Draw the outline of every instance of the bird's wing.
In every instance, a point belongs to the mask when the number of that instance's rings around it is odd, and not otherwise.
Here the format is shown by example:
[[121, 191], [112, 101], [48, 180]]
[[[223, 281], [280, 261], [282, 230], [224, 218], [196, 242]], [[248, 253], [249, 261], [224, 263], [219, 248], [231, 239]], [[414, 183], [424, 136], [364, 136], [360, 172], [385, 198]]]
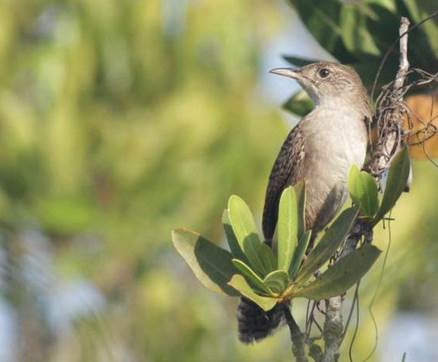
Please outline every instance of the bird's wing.
[[273, 166], [270, 176], [266, 192], [262, 223], [263, 231], [266, 241], [270, 244], [274, 233], [277, 221], [279, 200], [283, 190], [290, 185], [294, 185], [303, 178], [304, 144], [304, 139], [299, 125], [297, 125], [288, 135], [282, 146]]

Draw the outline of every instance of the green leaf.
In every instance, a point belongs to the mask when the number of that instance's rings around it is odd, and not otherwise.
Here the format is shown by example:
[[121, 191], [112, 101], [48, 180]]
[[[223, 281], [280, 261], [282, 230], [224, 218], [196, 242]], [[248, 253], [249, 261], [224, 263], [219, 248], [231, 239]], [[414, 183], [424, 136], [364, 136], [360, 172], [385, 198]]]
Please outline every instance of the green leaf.
[[342, 34], [343, 30], [340, 26], [340, 14], [341, 10], [344, 5], [338, 1], [304, 0], [289, 0], [307, 29], [322, 46], [330, 53], [334, 55], [341, 63], [346, 64], [353, 62], [356, 58], [346, 48], [342, 39]]
[[[404, 0], [403, 2], [407, 7], [412, 18], [415, 22], [419, 22], [427, 17], [437, 10], [436, 0]], [[438, 57], [438, 45], [436, 41], [438, 37], [438, 23], [435, 18], [425, 22], [422, 27], [422, 28], [428, 40], [431, 50], [433, 50], [435, 57]]]
[[263, 243], [261, 243], [258, 251], [260, 255], [262, 262], [264, 266], [264, 270], [266, 271], [266, 274], [276, 269], [277, 267], [277, 262], [273, 253], [273, 251], [267, 244]]
[[[375, 76], [381, 61], [381, 57], [371, 57], [367, 56], [366, 59], [362, 59], [360, 63], [356, 63], [350, 64], [358, 73], [363, 81], [366, 88], [370, 90], [373, 85]], [[377, 90], [382, 86], [392, 80], [394, 72], [394, 70], [396, 71], [398, 63], [398, 59], [389, 59], [387, 62], [388, 67], [385, 67], [380, 74], [377, 85]]]
[[286, 110], [291, 112], [299, 116], [303, 117], [311, 111], [313, 107], [313, 102], [305, 91], [301, 90], [296, 93], [284, 103], [282, 107]]
[[235, 274], [228, 283], [228, 284], [236, 290], [243, 296], [251, 300], [259, 306], [265, 311], [269, 311], [274, 307], [277, 302], [277, 298], [265, 297], [261, 296], [255, 293], [254, 291], [246, 281], [244, 277], [238, 274]]
[[198, 279], [205, 287], [215, 292], [222, 292], [231, 296], [235, 296], [239, 294], [227, 284], [237, 272], [232, 262], [232, 257], [230, 253], [207, 240], [197, 233], [186, 229], [177, 229], [172, 231], [172, 238], [174, 246]]
[[[226, 235], [229, 246], [233, 256], [238, 259], [248, 264], [248, 259], [242, 250], [236, 238], [229, 220], [229, 210], [227, 209], [223, 212], [222, 221]], [[271, 248], [269, 248], [266, 244], [262, 243], [260, 246], [259, 254], [265, 270], [269, 272], [276, 268], [276, 262]]]
[[313, 231], [309, 230], [302, 235], [295, 250], [289, 272], [290, 277], [294, 280], [297, 273], [301, 265], [303, 258], [311, 237], [312, 232]]
[[260, 250], [262, 244], [258, 235], [257, 229], [251, 212], [248, 206], [242, 199], [235, 195], [232, 195], [228, 200], [229, 217], [234, 233], [241, 248], [248, 259], [250, 265], [255, 271], [261, 275], [265, 275], [270, 271], [265, 269], [265, 262], [263, 258], [262, 253]]
[[293, 297], [303, 297], [314, 300], [321, 300], [340, 295], [347, 291], [350, 287], [357, 283], [368, 271], [377, 259], [381, 252], [377, 247], [366, 243], [364, 246], [354, 251], [350, 254], [341, 259], [333, 266], [329, 268], [318, 278], [306, 286], [293, 293]]
[[352, 200], [358, 205], [359, 205], [363, 215], [372, 218], [376, 214], [379, 206], [378, 199], [378, 194], [377, 185], [374, 179], [371, 175], [364, 171], [360, 171], [356, 165], [353, 165], [350, 170], [349, 174], [348, 183], [349, 190]]
[[298, 213], [298, 240], [302, 237], [305, 232], [306, 228], [305, 217], [306, 192], [305, 182], [304, 181], [300, 181], [294, 185], [295, 193], [296, 193]]
[[379, 56], [380, 52], [367, 28], [366, 23], [367, 17], [371, 17], [374, 15], [371, 9], [364, 4], [356, 5], [358, 4], [349, 4], [351, 5], [346, 5], [341, 8], [340, 17], [340, 25], [342, 28], [342, 39], [347, 49], [353, 54], [357, 56], [370, 55]]
[[406, 186], [408, 181], [410, 170], [410, 161], [407, 147], [405, 147], [394, 157], [389, 170], [385, 189], [380, 208], [374, 220], [374, 224], [377, 224], [385, 215], [388, 212], [393, 208]]
[[341, 243], [343, 242], [350, 231], [353, 224], [358, 214], [358, 207], [352, 207], [343, 211], [325, 232], [320, 241], [309, 255], [305, 263], [299, 272], [296, 278], [296, 283], [299, 284], [304, 282], [309, 278], [325, 263], [326, 263], [335, 252]]
[[301, 67], [314, 63], [322, 61], [320, 60], [312, 59], [293, 56], [287, 55], [283, 55], [282, 58], [292, 65], [297, 67]]
[[277, 230], [278, 230], [278, 245], [277, 249], [278, 261], [278, 268], [287, 272], [289, 269], [293, 253], [297, 244], [298, 218], [297, 200], [295, 190], [291, 187], [287, 187], [282, 193], [279, 203], [279, 210]]
[[[400, 16], [406, 16], [417, 23], [425, 18], [436, 10], [436, 0], [377, 0], [350, 2], [312, 0], [289, 0], [295, 9], [307, 29], [324, 49], [337, 59], [340, 63], [353, 65], [359, 72], [367, 87], [372, 82], [379, 66], [381, 57], [393, 43], [399, 29]], [[438, 30], [436, 18], [426, 22], [420, 27], [409, 33], [410, 62], [420, 68], [432, 73], [436, 72], [438, 61], [438, 44], [437, 40]], [[391, 80], [398, 68], [398, 57], [391, 57], [386, 61], [382, 74], [377, 83], [379, 89], [382, 85]], [[368, 77], [359, 69], [366, 64]], [[292, 102], [288, 103], [287, 110], [295, 106]], [[291, 59], [291, 63], [299, 64], [295, 59]]]
[[263, 281], [266, 286], [273, 292], [279, 294], [281, 294], [288, 286], [290, 281], [287, 272], [286, 272], [282, 270], [275, 270], [277, 271], [273, 271], [266, 276]]
[[241, 260], [245, 262], [247, 261], [247, 259], [240, 246], [233, 231], [230, 221], [229, 216], [229, 210], [225, 209], [222, 216], [222, 220], [223, 226], [228, 244], [230, 248], [231, 252], [233, 256], [234, 257]]
[[271, 295], [272, 294], [270, 289], [265, 285], [263, 281], [250, 267], [240, 260], [236, 259], [233, 259], [232, 262], [234, 266], [238, 269], [245, 278], [251, 285], [267, 295]]

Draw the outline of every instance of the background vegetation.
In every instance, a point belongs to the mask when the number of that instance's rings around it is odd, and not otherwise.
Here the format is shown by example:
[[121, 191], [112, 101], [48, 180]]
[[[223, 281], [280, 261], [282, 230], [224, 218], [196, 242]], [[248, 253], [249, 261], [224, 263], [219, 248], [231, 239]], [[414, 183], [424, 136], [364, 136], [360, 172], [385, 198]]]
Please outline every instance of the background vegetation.
[[[234, 192], [249, 202], [252, 210], [261, 210], [264, 191], [271, 164], [290, 126], [286, 124], [277, 104], [271, 104], [262, 96], [260, 74], [266, 74], [262, 60], [269, 43], [281, 34], [292, 13], [283, 3], [258, 0], [220, 1], [170, 0], [118, 1], [114, 0], [41, 1], [1, 1], [0, 6], [0, 229], [1, 240], [0, 361], [290, 361], [287, 330], [253, 347], [238, 344], [235, 317], [235, 302], [204, 291], [171, 247], [170, 230], [179, 225], [191, 226], [213, 240], [223, 239], [220, 217], [229, 195]], [[353, 350], [358, 359], [366, 356], [374, 346], [375, 333], [367, 306], [377, 292], [373, 310], [379, 325], [379, 350], [371, 360], [379, 360], [395, 335], [392, 327], [403, 315], [413, 319], [406, 331], [426, 331], [425, 319], [436, 329], [438, 308], [438, 227], [436, 223], [438, 196], [436, 192], [437, 170], [427, 161], [415, 161], [413, 190], [403, 198], [393, 213], [392, 244], [382, 282], [377, 290], [383, 258], [378, 261], [370, 276], [362, 283], [359, 333]], [[438, 353], [429, 333], [420, 334], [413, 353], [432, 361]], [[382, 230], [375, 241], [385, 251], [389, 245], [388, 230]], [[395, 360], [399, 360], [408, 345], [409, 332], [400, 339]], [[395, 38], [398, 27], [390, 25], [380, 33]], [[303, 307], [298, 301], [295, 309], [298, 320]], [[290, 49], [298, 57], [301, 49]]]

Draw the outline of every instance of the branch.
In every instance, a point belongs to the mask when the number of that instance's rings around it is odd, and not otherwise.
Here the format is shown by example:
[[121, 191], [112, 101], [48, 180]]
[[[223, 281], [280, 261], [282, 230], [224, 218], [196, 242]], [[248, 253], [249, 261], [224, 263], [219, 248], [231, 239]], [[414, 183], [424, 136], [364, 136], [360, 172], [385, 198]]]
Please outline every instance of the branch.
[[[409, 64], [407, 56], [409, 19], [402, 17], [399, 30], [400, 38], [400, 60], [399, 69], [391, 88], [381, 93], [384, 95], [379, 96], [377, 108], [375, 113], [374, 120], [377, 126], [378, 136], [376, 146], [373, 150], [369, 162], [364, 168], [371, 172], [380, 182], [389, 168], [392, 159], [400, 149], [403, 134], [402, 125], [403, 115], [404, 111], [403, 98], [405, 92], [403, 88], [409, 69]], [[325, 348], [322, 362], [331, 362], [336, 361], [339, 354], [338, 350], [342, 341], [343, 331], [342, 308], [342, 296], [337, 296], [326, 301], [326, 313], [323, 334]], [[372, 242], [372, 226], [358, 219], [352, 229], [338, 260], [352, 252], [356, 247], [359, 241], [364, 237], [365, 242]]]
[[400, 149], [402, 142], [403, 132], [402, 125], [404, 112], [406, 112], [403, 101], [403, 97], [406, 92], [404, 85], [409, 69], [409, 62], [407, 56], [408, 37], [409, 19], [402, 17], [399, 31], [400, 37], [400, 51], [399, 68], [394, 82], [387, 88], [383, 90], [377, 101], [377, 107], [374, 118], [374, 123], [376, 124], [378, 137], [370, 162], [365, 167], [379, 182], [388, 169], [392, 159]]
[[394, 90], [399, 90], [403, 87], [409, 68], [409, 63], [407, 54], [408, 52], [408, 31], [410, 23], [406, 17], [401, 17], [401, 24], [399, 29], [400, 43], [400, 51], [399, 68], [394, 85]]
[[326, 315], [323, 332], [323, 337], [325, 345], [325, 352], [321, 361], [324, 362], [328, 362], [337, 361], [339, 354], [338, 350], [342, 341], [343, 331], [342, 300], [342, 296], [336, 296], [338, 297], [333, 297], [326, 301]]
[[291, 313], [288, 305], [284, 304], [283, 307], [283, 311], [288, 327], [289, 327], [292, 345], [292, 352], [296, 359], [296, 362], [306, 362], [308, 361], [305, 355], [304, 334], [300, 330], [298, 325], [294, 319]]

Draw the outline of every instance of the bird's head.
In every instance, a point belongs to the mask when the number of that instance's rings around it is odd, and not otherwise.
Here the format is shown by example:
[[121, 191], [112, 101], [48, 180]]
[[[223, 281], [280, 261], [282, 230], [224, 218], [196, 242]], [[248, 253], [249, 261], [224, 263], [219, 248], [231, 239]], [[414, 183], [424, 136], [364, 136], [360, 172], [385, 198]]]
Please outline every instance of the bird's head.
[[316, 105], [333, 100], [341, 100], [348, 101], [354, 99], [359, 96], [363, 97], [367, 99], [366, 91], [358, 74], [352, 67], [340, 64], [329, 62], [320, 62], [307, 65], [297, 69], [287, 68], [277, 68], [270, 70], [270, 72], [297, 80], [300, 85], [310, 96]]

